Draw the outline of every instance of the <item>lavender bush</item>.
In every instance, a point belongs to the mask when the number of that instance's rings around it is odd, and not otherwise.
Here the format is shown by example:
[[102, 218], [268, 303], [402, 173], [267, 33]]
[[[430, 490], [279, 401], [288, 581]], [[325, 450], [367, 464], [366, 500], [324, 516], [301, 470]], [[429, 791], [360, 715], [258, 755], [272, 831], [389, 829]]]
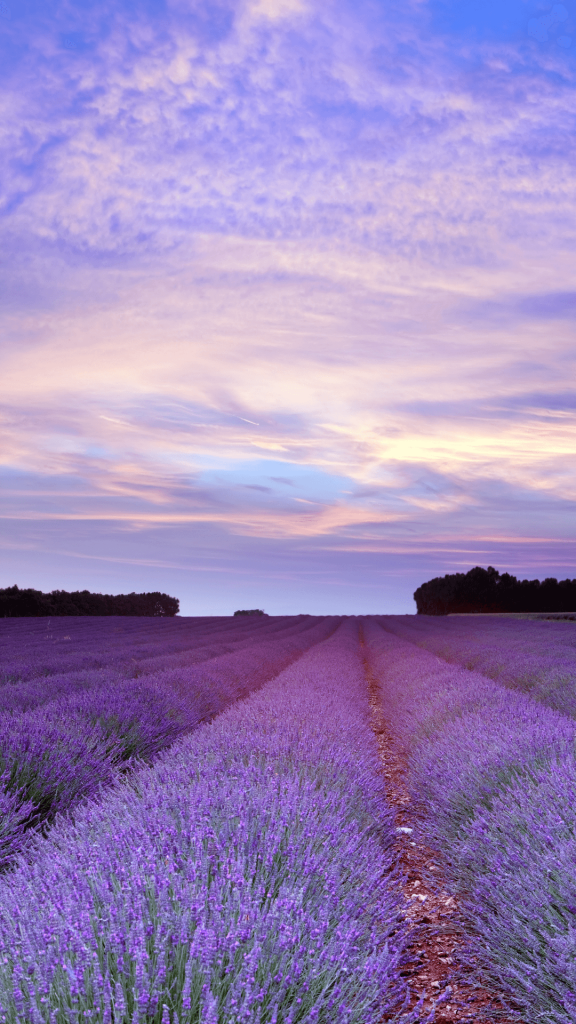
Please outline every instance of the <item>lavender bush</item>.
[[31, 818], [36, 814], [36, 805], [31, 801], [27, 801], [25, 794], [18, 790], [10, 792], [8, 788], [10, 781], [10, 773], [0, 774], [0, 871], [8, 866], [13, 860], [16, 852], [20, 852], [25, 848], [27, 832]]
[[6, 1024], [70, 1024], [87, 1020], [118, 1024], [295, 1024], [301, 1022], [360, 1024], [399, 1019], [404, 983], [400, 976], [404, 936], [391, 871], [392, 817], [384, 802], [354, 622], [349, 622], [254, 695], [230, 708], [214, 722], [182, 739], [150, 768], [140, 770], [110, 793], [76, 810], [73, 820], [59, 819], [47, 840], [20, 860], [19, 866], [0, 882], [0, 1020]]
[[523, 1021], [540, 1021], [544, 1024], [567, 1024], [576, 1020], [576, 879], [574, 868], [576, 857], [576, 766], [572, 756], [527, 773], [493, 800], [490, 811], [480, 812], [470, 824], [467, 837], [458, 848], [459, 874], [468, 892], [466, 919], [478, 938], [472, 950], [482, 975], [493, 980], [519, 1004]]

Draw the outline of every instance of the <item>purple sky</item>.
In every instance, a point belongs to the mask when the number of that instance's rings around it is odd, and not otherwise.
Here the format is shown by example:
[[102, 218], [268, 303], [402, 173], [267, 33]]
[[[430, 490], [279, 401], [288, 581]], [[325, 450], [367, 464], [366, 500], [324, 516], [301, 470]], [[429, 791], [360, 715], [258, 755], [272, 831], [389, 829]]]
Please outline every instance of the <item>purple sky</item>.
[[576, 3], [354, 0], [191, 0], [46, 3], [0, 1], [2, 512], [0, 585], [121, 592], [159, 589], [180, 597], [182, 614], [229, 614], [237, 608], [261, 607], [272, 614], [414, 612], [414, 587], [434, 576], [489, 564], [522, 577], [576, 577], [576, 351]]

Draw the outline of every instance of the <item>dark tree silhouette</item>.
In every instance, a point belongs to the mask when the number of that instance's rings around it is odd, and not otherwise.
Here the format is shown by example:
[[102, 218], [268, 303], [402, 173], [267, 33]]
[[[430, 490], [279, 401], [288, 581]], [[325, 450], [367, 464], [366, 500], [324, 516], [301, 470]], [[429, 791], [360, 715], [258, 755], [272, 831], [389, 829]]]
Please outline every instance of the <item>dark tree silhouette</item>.
[[507, 573], [501, 574], [491, 566], [486, 569], [477, 566], [466, 573], [451, 574], [435, 578], [421, 585], [414, 593], [418, 614], [435, 615], [446, 615], [450, 613], [527, 612], [576, 612], [576, 580], [563, 580], [559, 582], [554, 578], [548, 578], [541, 582], [537, 580], [520, 580]]
[[179, 610], [179, 600], [159, 592], [137, 594], [133, 592], [127, 595], [109, 595], [97, 593], [91, 593], [87, 590], [69, 593], [65, 591], [55, 590], [48, 594], [32, 589], [20, 589], [16, 585], [0, 590], [0, 617], [79, 616], [175, 616]]

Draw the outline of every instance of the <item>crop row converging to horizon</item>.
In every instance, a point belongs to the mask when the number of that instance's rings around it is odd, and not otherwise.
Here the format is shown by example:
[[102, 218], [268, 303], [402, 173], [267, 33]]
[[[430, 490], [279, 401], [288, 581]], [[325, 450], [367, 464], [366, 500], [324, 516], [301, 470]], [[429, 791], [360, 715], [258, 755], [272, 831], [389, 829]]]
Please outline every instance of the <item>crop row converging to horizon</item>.
[[0, 624], [0, 720], [0, 1022], [7, 1024], [63, 1024], [92, 1021], [108, 1024], [294, 1024], [301, 1021], [373, 1023], [427, 1020], [421, 1006], [411, 1010], [406, 967], [408, 931], [399, 881], [394, 813], [388, 805], [371, 718], [364, 662], [366, 658], [390, 731], [408, 755], [415, 837], [440, 851], [458, 902], [474, 979], [497, 990], [523, 1024], [576, 1022], [576, 764], [576, 630], [573, 623], [414, 617], [272, 617], [246, 615], [228, 619], [124, 618], [11, 619]]

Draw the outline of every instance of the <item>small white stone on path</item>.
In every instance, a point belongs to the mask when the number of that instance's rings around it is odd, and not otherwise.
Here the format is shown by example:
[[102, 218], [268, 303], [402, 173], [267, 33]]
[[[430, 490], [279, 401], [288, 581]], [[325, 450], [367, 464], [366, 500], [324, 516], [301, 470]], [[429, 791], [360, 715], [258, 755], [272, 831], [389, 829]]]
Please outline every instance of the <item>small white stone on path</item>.
[[397, 827], [396, 830], [397, 833], [410, 834], [412, 834], [413, 830], [412, 828], [406, 827]]

